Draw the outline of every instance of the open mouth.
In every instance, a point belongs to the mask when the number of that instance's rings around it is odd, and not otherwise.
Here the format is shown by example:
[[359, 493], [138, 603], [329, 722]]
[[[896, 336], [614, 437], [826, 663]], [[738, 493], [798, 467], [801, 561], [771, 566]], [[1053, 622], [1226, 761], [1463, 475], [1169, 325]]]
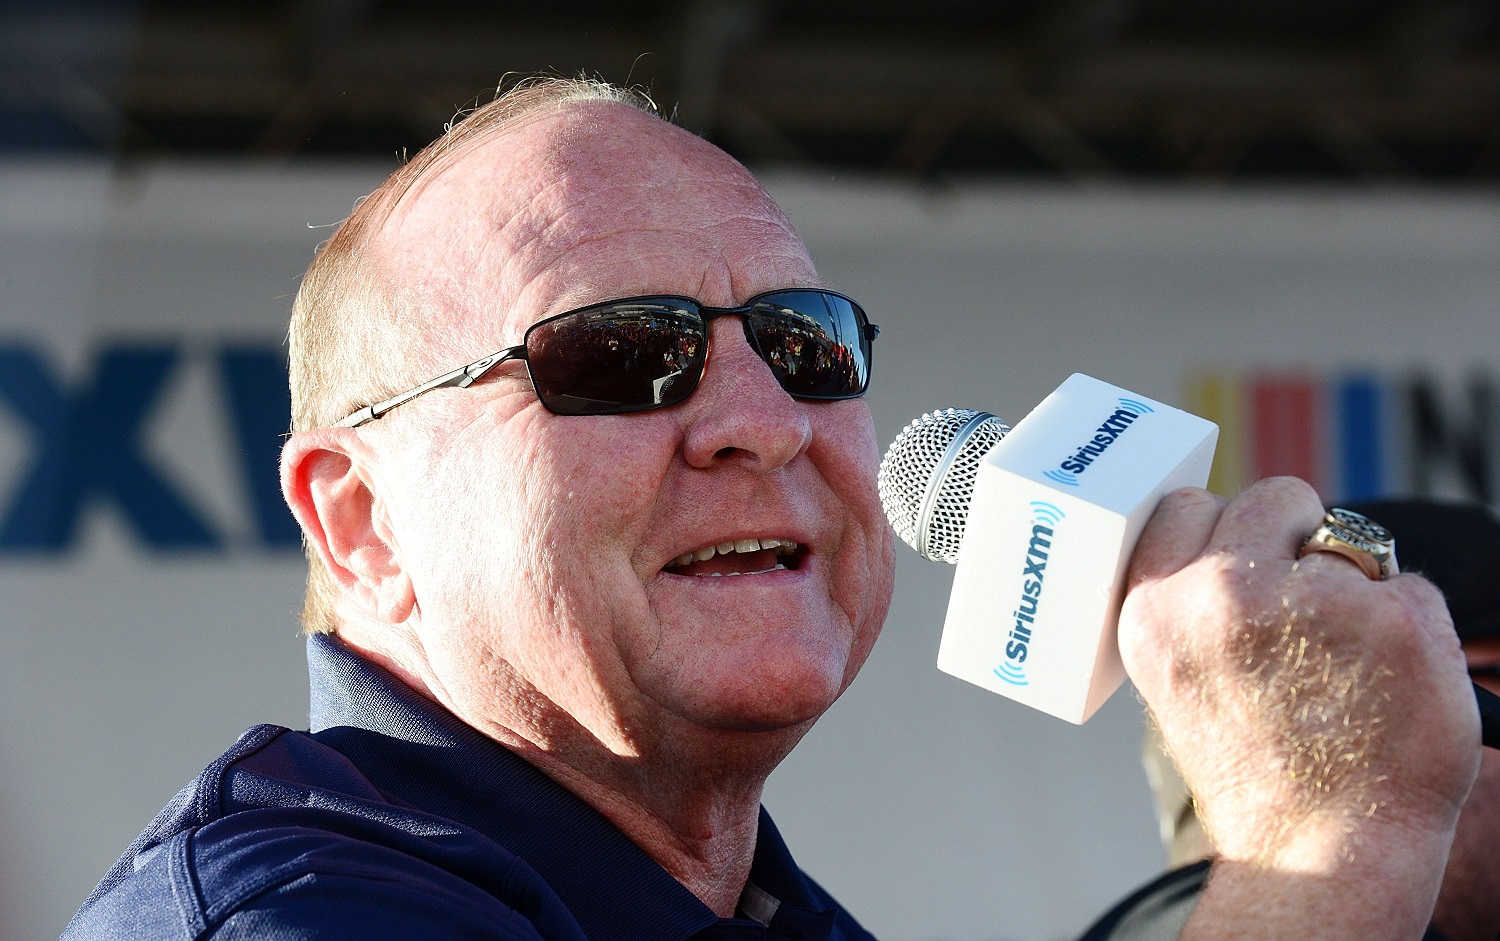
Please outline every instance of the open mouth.
[[799, 568], [806, 555], [806, 549], [792, 540], [772, 537], [739, 539], [706, 546], [678, 557], [664, 567], [665, 573], [695, 577], [718, 577], [762, 574]]

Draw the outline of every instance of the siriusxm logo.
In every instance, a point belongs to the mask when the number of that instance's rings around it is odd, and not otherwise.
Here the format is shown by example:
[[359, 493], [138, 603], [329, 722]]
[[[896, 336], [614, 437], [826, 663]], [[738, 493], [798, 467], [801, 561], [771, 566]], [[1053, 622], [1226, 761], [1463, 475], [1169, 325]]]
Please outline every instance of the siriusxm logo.
[[1013, 627], [1007, 635], [1003, 660], [993, 671], [1002, 681], [1014, 686], [1025, 686], [1029, 684], [1024, 667], [1033, 638], [1033, 629], [1043, 590], [1046, 570], [1056, 527], [1066, 514], [1053, 504], [1042, 501], [1032, 501], [1033, 525], [1024, 560], [1024, 567], [1021, 575], [1022, 585], [1016, 608], [1012, 613]]
[[1094, 435], [1073, 454], [1063, 460], [1058, 467], [1044, 472], [1044, 476], [1057, 483], [1072, 487], [1080, 486], [1080, 482], [1077, 478], [1123, 434], [1142, 415], [1151, 413], [1155, 410], [1141, 401], [1120, 398], [1118, 407], [1097, 429]]

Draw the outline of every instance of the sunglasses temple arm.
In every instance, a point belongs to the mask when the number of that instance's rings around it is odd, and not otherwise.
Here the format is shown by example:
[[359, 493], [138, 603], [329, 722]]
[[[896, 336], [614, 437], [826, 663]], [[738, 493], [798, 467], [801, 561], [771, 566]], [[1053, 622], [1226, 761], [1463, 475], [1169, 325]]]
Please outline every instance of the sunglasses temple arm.
[[449, 373], [449, 377], [454, 377], [450, 384], [459, 388], [466, 388], [474, 382], [480, 379], [495, 367], [506, 361], [519, 358], [524, 359], [525, 345], [507, 348], [491, 354], [456, 371], [463, 374], [460, 378]]
[[475, 362], [437, 377], [389, 399], [360, 409], [337, 423], [337, 427], [357, 427], [381, 417], [390, 410], [434, 389], [448, 387], [466, 388], [482, 377], [491, 369], [502, 362], [515, 358], [524, 351], [524, 346], [508, 348], [489, 355]]

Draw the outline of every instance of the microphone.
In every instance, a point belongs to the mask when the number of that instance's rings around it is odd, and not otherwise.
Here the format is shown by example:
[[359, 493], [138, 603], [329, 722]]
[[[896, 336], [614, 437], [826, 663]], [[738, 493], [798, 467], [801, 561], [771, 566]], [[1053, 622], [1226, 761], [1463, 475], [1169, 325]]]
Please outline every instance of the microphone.
[[[888, 448], [879, 469], [878, 488], [883, 508], [896, 534], [926, 559], [958, 565], [939, 655], [939, 667], [950, 674], [1081, 724], [1124, 682], [1115, 631], [1123, 590], [1123, 575], [1145, 521], [1165, 493], [1180, 486], [1201, 486], [1206, 482], [1218, 429], [1213, 423], [1076, 373], [1014, 430], [988, 412], [952, 408], [929, 412], [909, 423]], [[1475, 683], [1474, 688], [1481, 719], [1482, 746], [1500, 749], [1500, 697]], [[1091, 515], [1092, 554], [1067, 554], [1062, 523]], [[1122, 479], [1112, 503], [1084, 485], [1081, 477], [1097, 460], [1100, 471]], [[1079, 439], [1088, 442], [1056, 466], [1044, 467], [1037, 481], [1035, 453], [1056, 457]], [[1044, 661], [1046, 633], [1068, 633], [1065, 649]], [[1125, 427], [1134, 435], [1148, 426], [1135, 422], [1150, 414], [1155, 434], [1123, 440]], [[1111, 418], [1089, 432], [1091, 418], [1112, 407]], [[985, 533], [964, 541], [971, 521]], [[1056, 602], [1066, 591], [1087, 603]], [[1015, 558], [1025, 546], [1024, 564]]]
[[907, 426], [887, 450], [878, 471], [878, 490], [884, 511], [897, 535], [927, 560], [957, 564], [979, 465], [991, 448], [1010, 432], [1010, 427], [988, 412], [950, 408], [924, 414]]
[[931, 412], [909, 423], [886, 452], [877, 477], [882, 504], [895, 532], [925, 558], [957, 564], [938, 656], [940, 670], [1073, 723], [1085, 722], [1125, 680], [1115, 632], [1129, 560], [1144, 526], [1162, 497], [1175, 488], [1206, 485], [1219, 429], [1212, 422], [1081, 374], [1072, 375], [1012, 430], [990, 413], [959, 409]]

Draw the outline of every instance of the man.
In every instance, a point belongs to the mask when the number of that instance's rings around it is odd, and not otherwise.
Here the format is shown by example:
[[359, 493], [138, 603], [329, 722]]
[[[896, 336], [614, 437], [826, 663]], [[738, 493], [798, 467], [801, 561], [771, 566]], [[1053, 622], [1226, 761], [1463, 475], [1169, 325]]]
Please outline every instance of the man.
[[[894, 548], [874, 488], [878, 452], [863, 392], [874, 331], [849, 299], [827, 292], [786, 218], [741, 165], [615, 90], [587, 82], [532, 82], [472, 116], [366, 199], [313, 264], [299, 297], [292, 326], [294, 432], [283, 452], [283, 486], [313, 559], [307, 613], [315, 701], [310, 734], [256, 728], [196, 781], [128, 851], [71, 924], [69, 937], [308, 938], [864, 938], [866, 933], [795, 866], [758, 803], [765, 777], [853, 679], [879, 633], [891, 590]], [[1294, 558], [1324, 512], [1307, 486], [1279, 480], [1227, 505], [1201, 491], [1165, 500], [1138, 549], [1121, 634], [1128, 668], [1230, 839], [1199, 913], [1198, 936], [1304, 936], [1308, 909], [1329, 910], [1336, 937], [1415, 937], [1430, 912], [1440, 867], [1477, 762], [1477, 719], [1441, 597], [1416, 577], [1373, 581], [1328, 552]], [[1256, 701], [1291, 684], [1317, 709], [1285, 709]], [[1305, 639], [1314, 656], [1289, 661], [1282, 653]]]
[[[1500, 524], [1485, 506], [1415, 500], [1376, 501], [1349, 507], [1380, 520], [1400, 540], [1402, 566], [1427, 575], [1446, 597], [1474, 682], [1500, 693], [1496, 667], [1500, 662], [1500, 595], [1494, 579], [1500, 570]], [[1153, 731], [1147, 734], [1143, 752], [1172, 869], [1124, 899], [1085, 933], [1082, 941], [1162, 941], [1176, 937], [1193, 910], [1210, 870], [1215, 850], [1194, 811], [1194, 803]], [[1500, 845], [1500, 751], [1488, 748], [1483, 751], [1480, 774], [1463, 809], [1445, 869], [1439, 897], [1424, 941], [1495, 941], [1500, 935], [1500, 867], [1495, 864], [1496, 847]]]

